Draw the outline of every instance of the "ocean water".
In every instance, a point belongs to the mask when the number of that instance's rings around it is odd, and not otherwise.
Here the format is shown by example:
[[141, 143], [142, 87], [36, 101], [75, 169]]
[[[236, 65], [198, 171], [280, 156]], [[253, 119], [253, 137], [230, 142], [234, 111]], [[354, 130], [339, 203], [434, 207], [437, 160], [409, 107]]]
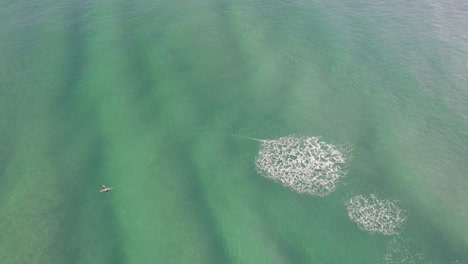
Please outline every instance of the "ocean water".
[[[468, 263], [468, 4], [463, 1], [376, 1], [372, 0], [332, 1], [223, 0], [211, 1], [55, 1], [1, 1], [0, 6], [0, 263], [434, 263]], [[341, 163], [317, 152], [319, 145], [324, 152], [334, 148], [347, 158]], [[319, 195], [307, 188], [321, 181], [327, 189]], [[99, 193], [101, 183], [116, 188], [107, 194]], [[319, 137], [321, 144], [300, 141]], [[297, 175], [314, 176], [300, 181]]]

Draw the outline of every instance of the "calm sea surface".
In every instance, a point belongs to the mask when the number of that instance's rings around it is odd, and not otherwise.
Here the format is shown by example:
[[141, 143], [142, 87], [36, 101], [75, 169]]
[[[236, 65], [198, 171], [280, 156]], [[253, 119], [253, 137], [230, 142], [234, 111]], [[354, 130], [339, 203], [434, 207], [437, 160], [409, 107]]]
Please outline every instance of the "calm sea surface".
[[[104, 1], [5, 0], [0, 3], [0, 263], [267, 263], [338, 263], [365, 264], [414, 263], [455, 264], [468, 263], [468, 5], [466, 1], [286, 0]], [[335, 146], [347, 146], [346, 175], [336, 182], [336, 189], [321, 197], [297, 191], [262, 175], [255, 163], [264, 142], [243, 137], [277, 141], [291, 135], [315, 137]], [[407, 218], [393, 236], [367, 230], [348, 217], [347, 202], [353, 197], [373, 197], [401, 209]], [[98, 193], [101, 184], [116, 188], [107, 194]], [[383, 218], [391, 222], [393, 216], [375, 206]]]

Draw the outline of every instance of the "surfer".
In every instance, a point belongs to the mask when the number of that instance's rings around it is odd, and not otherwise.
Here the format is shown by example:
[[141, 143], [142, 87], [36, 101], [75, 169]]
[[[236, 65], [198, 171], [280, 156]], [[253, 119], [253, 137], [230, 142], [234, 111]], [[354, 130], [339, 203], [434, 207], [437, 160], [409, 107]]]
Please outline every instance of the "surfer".
[[101, 185], [101, 189], [100, 192], [104, 192], [108, 193], [112, 188], [113, 187], [106, 187], [105, 185]]

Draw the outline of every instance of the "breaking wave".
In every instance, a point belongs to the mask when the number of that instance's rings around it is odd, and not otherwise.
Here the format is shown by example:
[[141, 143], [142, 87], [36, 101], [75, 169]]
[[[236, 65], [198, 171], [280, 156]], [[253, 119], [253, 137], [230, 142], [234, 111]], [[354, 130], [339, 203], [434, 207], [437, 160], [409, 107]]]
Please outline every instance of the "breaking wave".
[[262, 144], [255, 162], [257, 170], [264, 177], [269, 178], [281, 183], [299, 193], [307, 193], [316, 196], [325, 196], [334, 191], [337, 183], [346, 173], [346, 159], [347, 148], [340, 149], [334, 145], [321, 141], [319, 137], [301, 137], [292, 135], [273, 140], [261, 140]]
[[352, 198], [346, 202], [346, 205], [350, 219], [358, 224], [361, 229], [373, 233], [381, 233], [385, 235], [391, 235], [398, 234], [398, 231], [406, 219], [406, 212], [397, 206], [394, 201], [385, 200], [379, 200], [375, 195], [371, 195], [369, 200], [361, 195], [359, 195]]

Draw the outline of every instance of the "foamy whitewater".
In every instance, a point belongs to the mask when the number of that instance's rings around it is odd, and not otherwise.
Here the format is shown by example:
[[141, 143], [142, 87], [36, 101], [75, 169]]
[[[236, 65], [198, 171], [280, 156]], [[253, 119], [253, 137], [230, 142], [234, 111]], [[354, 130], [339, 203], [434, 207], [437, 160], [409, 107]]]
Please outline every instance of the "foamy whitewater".
[[281, 183], [299, 193], [307, 193], [311, 195], [323, 197], [334, 191], [339, 180], [346, 175], [346, 149], [339, 149], [338, 147], [320, 140], [320, 137], [303, 137], [293, 135], [273, 140], [261, 140], [262, 144], [255, 162], [258, 172], [265, 177]]
[[381, 200], [372, 194], [369, 199], [368, 199], [361, 195], [354, 196], [345, 203], [348, 211], [348, 215], [352, 221], [356, 222], [361, 229], [373, 233], [381, 233], [385, 235], [391, 235], [398, 234], [398, 231], [406, 219], [406, 212], [397, 206], [395, 201], [390, 201], [385, 199]]

